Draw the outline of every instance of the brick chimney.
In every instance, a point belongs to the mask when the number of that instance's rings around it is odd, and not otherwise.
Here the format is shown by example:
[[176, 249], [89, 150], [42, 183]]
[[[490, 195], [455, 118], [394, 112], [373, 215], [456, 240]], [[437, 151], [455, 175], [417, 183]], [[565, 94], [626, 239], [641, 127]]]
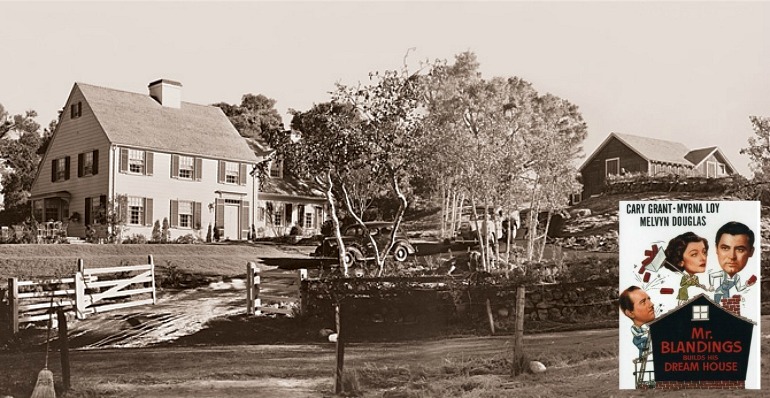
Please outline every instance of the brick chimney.
[[741, 316], [741, 309], [740, 311], [741, 303], [741, 295], [734, 295], [728, 298], [721, 298], [721, 305], [724, 309], [733, 313], [736, 315]]
[[175, 108], [179, 109], [181, 105], [182, 84], [178, 82], [166, 79], [161, 79], [151, 82], [148, 86], [150, 96], [165, 107]]

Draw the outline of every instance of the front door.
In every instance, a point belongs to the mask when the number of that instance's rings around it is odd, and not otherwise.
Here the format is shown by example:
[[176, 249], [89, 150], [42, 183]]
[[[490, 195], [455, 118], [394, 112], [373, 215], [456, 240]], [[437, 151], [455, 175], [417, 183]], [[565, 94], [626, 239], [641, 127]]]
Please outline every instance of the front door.
[[239, 233], [240, 229], [239, 222], [239, 206], [232, 204], [228, 204], [224, 206], [224, 239], [235, 240], [239, 240]]

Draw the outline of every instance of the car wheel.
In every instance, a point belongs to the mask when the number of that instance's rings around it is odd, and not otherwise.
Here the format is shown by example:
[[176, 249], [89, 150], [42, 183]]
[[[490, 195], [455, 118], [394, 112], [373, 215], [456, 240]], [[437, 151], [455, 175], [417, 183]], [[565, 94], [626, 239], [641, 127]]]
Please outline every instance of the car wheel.
[[345, 252], [344, 260], [348, 267], [351, 268], [356, 264], [357, 260], [363, 258], [362, 253], [356, 248], [351, 247], [346, 249], [346, 254]]
[[406, 260], [408, 256], [408, 250], [405, 246], [401, 245], [397, 245], [394, 251], [394, 257], [395, 261], [400, 262], [402, 262]]

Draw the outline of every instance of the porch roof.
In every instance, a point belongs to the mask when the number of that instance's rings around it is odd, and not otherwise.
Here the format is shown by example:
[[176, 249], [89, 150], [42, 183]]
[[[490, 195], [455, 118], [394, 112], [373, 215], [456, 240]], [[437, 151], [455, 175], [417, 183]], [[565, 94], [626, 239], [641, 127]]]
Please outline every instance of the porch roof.
[[71, 198], [71, 193], [68, 191], [54, 191], [52, 192], [47, 192], [35, 194], [30, 196], [29, 200], [35, 200], [53, 198], [58, 198], [65, 199], [69, 201]]

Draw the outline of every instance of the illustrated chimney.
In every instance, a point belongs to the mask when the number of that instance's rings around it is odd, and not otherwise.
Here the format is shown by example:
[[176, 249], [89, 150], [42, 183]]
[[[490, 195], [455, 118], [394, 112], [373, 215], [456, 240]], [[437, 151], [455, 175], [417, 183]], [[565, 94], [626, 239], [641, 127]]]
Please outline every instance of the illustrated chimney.
[[181, 106], [182, 84], [178, 82], [166, 79], [161, 79], [151, 82], [148, 86], [150, 96], [163, 106], [166, 107], [179, 109]]
[[728, 298], [721, 298], [721, 304], [724, 309], [733, 313], [741, 317], [741, 309], [740, 311], [741, 303], [741, 295], [734, 295]]

